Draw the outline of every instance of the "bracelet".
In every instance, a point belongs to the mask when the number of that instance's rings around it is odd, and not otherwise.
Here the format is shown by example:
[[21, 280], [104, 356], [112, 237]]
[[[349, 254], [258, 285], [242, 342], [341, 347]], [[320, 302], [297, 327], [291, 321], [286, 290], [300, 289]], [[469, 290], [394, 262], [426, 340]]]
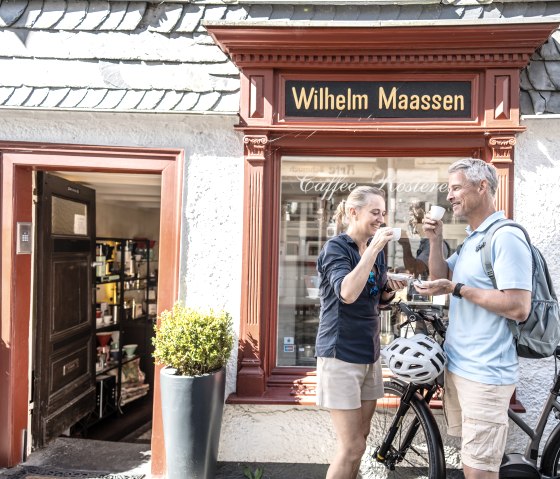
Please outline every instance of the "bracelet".
[[392, 289], [386, 284], [384, 288], [383, 289], [384, 292], [389, 293], [393, 293], [396, 291]]

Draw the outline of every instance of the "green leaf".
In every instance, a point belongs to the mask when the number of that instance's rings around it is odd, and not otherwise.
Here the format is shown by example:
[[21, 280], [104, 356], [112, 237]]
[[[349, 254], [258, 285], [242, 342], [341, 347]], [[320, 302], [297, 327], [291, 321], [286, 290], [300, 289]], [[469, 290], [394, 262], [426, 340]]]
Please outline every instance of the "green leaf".
[[231, 353], [233, 345], [233, 330], [232, 317], [224, 311], [202, 310], [185, 307], [177, 302], [171, 310], [164, 310], [160, 316], [159, 327], [155, 325], [155, 335], [152, 340], [155, 349], [153, 355], [157, 363], [176, 369], [178, 375], [196, 376], [206, 374], [220, 369], [226, 365]]

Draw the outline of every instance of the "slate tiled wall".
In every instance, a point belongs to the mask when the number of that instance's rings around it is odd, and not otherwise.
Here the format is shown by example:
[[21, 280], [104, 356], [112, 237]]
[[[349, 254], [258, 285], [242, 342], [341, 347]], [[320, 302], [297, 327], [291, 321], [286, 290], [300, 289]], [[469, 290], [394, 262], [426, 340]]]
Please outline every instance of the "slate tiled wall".
[[[239, 75], [236, 68], [212, 41], [202, 24], [204, 20], [256, 21], [363, 22], [385, 20], [452, 20], [550, 18], [560, 15], [560, 1], [493, 2], [483, 5], [469, 1], [441, 2], [432, 0], [392, 4], [355, 1], [337, 5], [329, 2], [265, 3], [261, 1], [235, 3], [212, 0], [189, 3], [124, 1], [2, 0], [0, 4], [0, 108], [34, 108], [106, 111], [144, 111], [234, 114], [238, 111]], [[556, 33], [534, 56], [522, 77], [521, 105], [523, 114], [560, 113], [560, 31]]]

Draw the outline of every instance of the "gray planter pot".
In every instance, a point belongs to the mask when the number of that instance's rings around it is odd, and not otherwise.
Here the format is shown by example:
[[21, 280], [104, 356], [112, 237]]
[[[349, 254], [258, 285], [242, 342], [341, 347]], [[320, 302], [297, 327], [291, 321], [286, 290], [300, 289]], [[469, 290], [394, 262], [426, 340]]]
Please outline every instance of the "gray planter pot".
[[176, 376], [172, 368], [163, 368], [160, 373], [163, 426], [168, 479], [214, 479], [216, 469], [225, 393], [225, 368], [213, 373], [198, 377]]

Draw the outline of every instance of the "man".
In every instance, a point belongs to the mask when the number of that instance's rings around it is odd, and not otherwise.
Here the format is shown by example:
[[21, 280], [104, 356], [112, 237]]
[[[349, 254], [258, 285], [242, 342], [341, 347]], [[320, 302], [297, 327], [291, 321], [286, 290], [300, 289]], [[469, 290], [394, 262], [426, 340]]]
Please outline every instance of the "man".
[[498, 183], [497, 173], [494, 166], [477, 159], [462, 159], [450, 165], [447, 200], [451, 203], [454, 216], [468, 221], [467, 236], [459, 253], [454, 253], [447, 261], [443, 258], [442, 222], [433, 220], [426, 216], [423, 221], [423, 228], [430, 242], [429, 270], [431, 281], [424, 282], [417, 290], [424, 295], [452, 294], [449, 309], [449, 324], [445, 345], [448, 361], [445, 376], [444, 406], [449, 435], [462, 436], [462, 459], [466, 479], [498, 479], [498, 473], [506, 443], [508, 424], [508, 405], [518, 379], [518, 361], [512, 334], [505, 318], [523, 322], [530, 312], [531, 298], [531, 253], [522, 231], [514, 227], [502, 227], [493, 236], [490, 247], [498, 289], [494, 289], [492, 282], [484, 271], [479, 246], [486, 230], [495, 222], [505, 217], [503, 211], [496, 211], [494, 201]]

